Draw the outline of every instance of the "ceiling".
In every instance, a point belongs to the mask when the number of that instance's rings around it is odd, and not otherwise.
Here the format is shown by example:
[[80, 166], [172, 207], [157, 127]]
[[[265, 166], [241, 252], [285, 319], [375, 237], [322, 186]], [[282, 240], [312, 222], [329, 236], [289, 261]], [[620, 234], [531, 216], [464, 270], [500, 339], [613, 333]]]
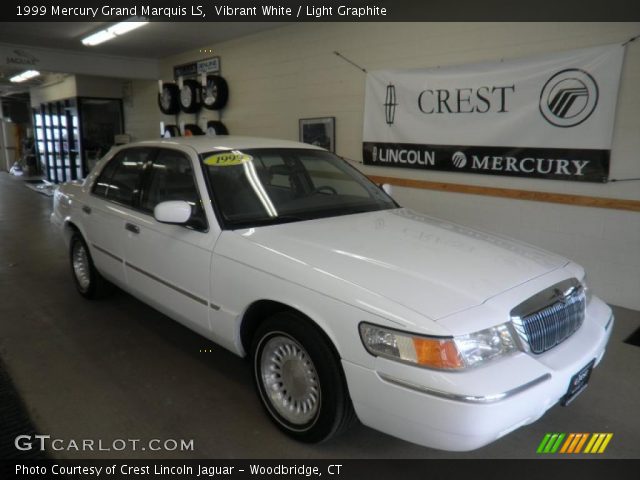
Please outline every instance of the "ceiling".
[[[287, 22], [225, 22], [221, 23], [191, 22], [151, 22], [143, 27], [104, 43], [93, 47], [84, 46], [81, 42], [82, 38], [112, 24], [105, 22], [0, 22], [0, 43], [64, 50], [87, 54], [96, 54], [153, 59], [158, 59], [207, 46], [274, 28], [284, 26]], [[0, 96], [23, 92], [34, 86], [60, 80], [60, 75], [43, 72], [42, 76], [21, 84], [13, 84], [7, 79], [25, 69], [14, 69], [0, 68]]]
[[86, 47], [81, 42], [82, 38], [111, 24], [104, 22], [0, 22], [0, 42], [4, 43], [69, 50], [87, 53], [95, 53], [111, 55], [157, 59], [229, 40], [285, 25], [287, 22], [224, 22], [218, 23], [196, 22], [152, 22], [123, 36], [93, 47]]

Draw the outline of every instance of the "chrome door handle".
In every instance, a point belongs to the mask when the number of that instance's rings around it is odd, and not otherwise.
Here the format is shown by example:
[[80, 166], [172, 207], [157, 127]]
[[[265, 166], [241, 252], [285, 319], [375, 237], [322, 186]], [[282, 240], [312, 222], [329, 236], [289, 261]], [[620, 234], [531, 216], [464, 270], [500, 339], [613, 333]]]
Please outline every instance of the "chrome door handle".
[[126, 223], [125, 225], [125, 229], [135, 234], [139, 234], [140, 232], [140, 230], [138, 226], [130, 223]]
[[91, 214], [92, 210], [89, 206], [85, 205], [82, 207], [82, 211], [86, 214]]

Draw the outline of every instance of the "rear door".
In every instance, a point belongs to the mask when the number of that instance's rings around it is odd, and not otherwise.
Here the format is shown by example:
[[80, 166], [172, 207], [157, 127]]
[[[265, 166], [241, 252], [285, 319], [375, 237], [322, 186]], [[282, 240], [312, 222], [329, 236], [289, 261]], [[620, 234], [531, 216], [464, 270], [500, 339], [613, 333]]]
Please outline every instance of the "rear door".
[[119, 152], [106, 164], [93, 186], [86, 205], [82, 207], [82, 223], [85, 228], [85, 234], [96, 267], [106, 278], [120, 285], [125, 285], [124, 260], [124, 242], [126, 225], [136, 213], [134, 207], [138, 200], [144, 166], [155, 152], [149, 148], [129, 148]]
[[[209, 333], [209, 310], [211, 258], [216, 236], [209, 231], [210, 221], [207, 217], [196, 175], [197, 159], [186, 152], [176, 149], [160, 148], [154, 159], [146, 164], [143, 184], [138, 209], [140, 213], [135, 222], [130, 220], [125, 241], [125, 269], [128, 284], [133, 293], [173, 318], [202, 333]], [[153, 210], [158, 203], [171, 200], [184, 200], [192, 206], [191, 220], [185, 225], [163, 224], [154, 219]]]

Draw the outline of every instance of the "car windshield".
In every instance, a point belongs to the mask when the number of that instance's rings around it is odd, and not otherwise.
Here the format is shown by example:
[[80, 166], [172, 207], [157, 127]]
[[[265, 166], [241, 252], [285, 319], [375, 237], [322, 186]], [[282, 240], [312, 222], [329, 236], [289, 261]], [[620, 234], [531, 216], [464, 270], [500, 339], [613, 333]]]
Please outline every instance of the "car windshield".
[[243, 228], [395, 208], [397, 204], [385, 193], [362, 174], [343, 160], [326, 151], [309, 149], [269, 148], [257, 149], [214, 151], [201, 155], [202, 164], [218, 211], [222, 217], [227, 228]]

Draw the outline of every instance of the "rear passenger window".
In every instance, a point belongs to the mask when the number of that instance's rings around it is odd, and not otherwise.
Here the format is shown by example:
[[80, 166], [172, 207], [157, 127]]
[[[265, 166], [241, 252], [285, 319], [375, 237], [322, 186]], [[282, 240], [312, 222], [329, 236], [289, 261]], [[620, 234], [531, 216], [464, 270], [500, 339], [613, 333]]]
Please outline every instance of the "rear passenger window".
[[166, 201], [179, 200], [188, 202], [192, 208], [192, 216], [187, 226], [200, 230], [207, 230], [206, 217], [196, 184], [190, 159], [180, 152], [163, 148], [159, 153], [154, 161], [146, 167], [149, 171], [141, 198], [141, 209], [152, 212], [157, 204]]
[[104, 197], [109, 200], [129, 206], [134, 206], [139, 192], [139, 186], [144, 165], [151, 157], [152, 151], [148, 149], [138, 148], [125, 150], [116, 155], [105, 168], [97, 180], [93, 193]]

